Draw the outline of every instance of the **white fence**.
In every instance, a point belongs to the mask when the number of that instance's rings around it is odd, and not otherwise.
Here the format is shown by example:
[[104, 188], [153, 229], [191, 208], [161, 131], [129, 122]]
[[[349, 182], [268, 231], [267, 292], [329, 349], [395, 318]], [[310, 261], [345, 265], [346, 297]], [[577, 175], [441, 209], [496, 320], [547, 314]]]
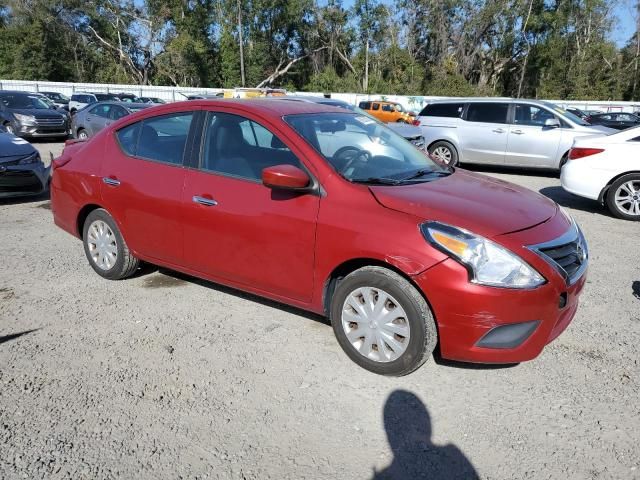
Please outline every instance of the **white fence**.
[[[146, 86], [115, 84], [83, 83], [73, 83], [17, 80], [0, 80], [0, 90], [16, 90], [36, 92], [51, 91], [62, 93], [69, 96], [75, 92], [132, 93], [138, 96], [157, 97], [170, 102], [184, 100], [188, 95], [197, 94], [214, 94], [224, 91], [220, 88], [193, 88], [162, 86]], [[401, 103], [406, 109], [418, 111], [431, 101], [448, 97], [426, 96], [416, 96], [360, 94], [350, 93], [336, 93], [330, 94], [331, 98], [343, 100], [355, 105], [364, 100], [384, 99]], [[562, 107], [572, 106], [584, 110], [599, 110], [604, 112], [615, 111], [626, 111], [630, 112], [640, 110], [640, 102], [561, 100], [550, 100], [554, 103]], [[322, 96], [326, 94], [318, 92], [290, 92], [296, 95], [311, 95]]]

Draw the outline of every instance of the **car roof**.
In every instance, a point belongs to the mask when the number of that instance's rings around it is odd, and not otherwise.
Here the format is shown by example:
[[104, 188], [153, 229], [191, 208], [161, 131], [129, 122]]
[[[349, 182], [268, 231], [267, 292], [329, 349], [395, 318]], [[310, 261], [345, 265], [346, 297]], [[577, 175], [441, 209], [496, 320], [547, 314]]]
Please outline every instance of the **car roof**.
[[[314, 102], [292, 101], [271, 97], [273, 98], [235, 99], [216, 99], [214, 100], [202, 99], [191, 101], [178, 102], [167, 104], [165, 108], [182, 104], [186, 106], [212, 106], [227, 107], [231, 105], [242, 110], [252, 110], [265, 116], [276, 117], [280, 117], [287, 115], [318, 113], [348, 113], [342, 108], [319, 104]], [[156, 108], [164, 108], [162, 107], [153, 107]]]
[[91, 108], [102, 105], [114, 105], [121, 106], [125, 108], [134, 108], [132, 109], [147, 108], [151, 106], [147, 103], [123, 102], [112, 100], [106, 100], [91, 104]]

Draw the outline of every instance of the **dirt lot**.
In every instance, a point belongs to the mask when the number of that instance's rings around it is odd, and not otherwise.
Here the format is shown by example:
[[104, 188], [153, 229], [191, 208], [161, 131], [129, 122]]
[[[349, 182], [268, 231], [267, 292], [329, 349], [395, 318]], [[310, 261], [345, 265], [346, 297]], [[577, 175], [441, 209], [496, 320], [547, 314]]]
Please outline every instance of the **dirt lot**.
[[[431, 361], [412, 375], [400, 379], [378, 377], [355, 366], [342, 352], [323, 318], [168, 271], [147, 270], [135, 278], [120, 282], [103, 281], [88, 265], [80, 242], [53, 225], [47, 199], [0, 202], [0, 243], [3, 252], [0, 273], [0, 478], [109, 478], [358, 479], [387, 478], [586, 479], [640, 479], [640, 225], [614, 219], [596, 205], [564, 194], [555, 176], [517, 172], [486, 172], [544, 193], [566, 207], [582, 226], [592, 249], [589, 279], [577, 317], [571, 327], [535, 361], [507, 368], [485, 368]], [[60, 145], [38, 144], [45, 157]]]

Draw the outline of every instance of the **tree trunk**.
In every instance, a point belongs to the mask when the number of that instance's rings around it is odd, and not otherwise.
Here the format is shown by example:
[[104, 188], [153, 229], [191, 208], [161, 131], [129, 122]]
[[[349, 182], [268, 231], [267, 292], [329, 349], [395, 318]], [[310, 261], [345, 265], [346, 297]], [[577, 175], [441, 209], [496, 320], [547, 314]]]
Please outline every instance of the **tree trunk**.
[[239, 51], [240, 59], [241, 81], [241, 86], [245, 88], [245, 69], [244, 60], [243, 45], [242, 22], [242, 15], [241, 4], [240, 0], [237, 0], [237, 11], [238, 33]]
[[363, 90], [366, 94], [368, 92], [368, 88], [369, 66], [369, 40], [368, 37], [366, 42], [365, 49], [365, 73], [363, 81]]

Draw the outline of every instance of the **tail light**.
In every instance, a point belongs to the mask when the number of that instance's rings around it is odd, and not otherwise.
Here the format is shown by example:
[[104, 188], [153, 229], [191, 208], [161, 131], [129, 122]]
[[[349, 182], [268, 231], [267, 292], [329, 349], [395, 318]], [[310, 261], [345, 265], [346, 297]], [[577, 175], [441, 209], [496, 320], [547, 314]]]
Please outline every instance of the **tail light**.
[[415, 119], [412, 122], [411, 121], [412, 125], [416, 126], [420, 126], [420, 120], [416, 119]]
[[568, 156], [569, 160], [574, 160], [600, 153], [604, 151], [604, 149], [598, 148], [579, 148], [581, 147], [575, 148], [570, 149]]

